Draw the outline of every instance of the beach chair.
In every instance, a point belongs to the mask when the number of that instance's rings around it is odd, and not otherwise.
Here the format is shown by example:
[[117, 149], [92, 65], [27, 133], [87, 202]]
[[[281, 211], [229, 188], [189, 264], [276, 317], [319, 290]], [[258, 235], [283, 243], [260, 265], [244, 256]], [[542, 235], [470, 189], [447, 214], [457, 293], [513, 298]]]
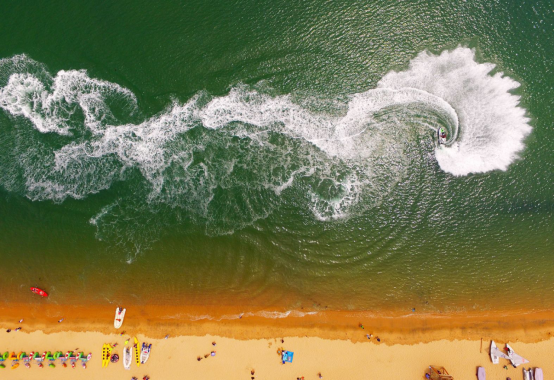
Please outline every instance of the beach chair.
[[429, 372], [431, 381], [432, 380], [453, 380], [453, 378], [444, 367], [429, 366], [430, 371]]

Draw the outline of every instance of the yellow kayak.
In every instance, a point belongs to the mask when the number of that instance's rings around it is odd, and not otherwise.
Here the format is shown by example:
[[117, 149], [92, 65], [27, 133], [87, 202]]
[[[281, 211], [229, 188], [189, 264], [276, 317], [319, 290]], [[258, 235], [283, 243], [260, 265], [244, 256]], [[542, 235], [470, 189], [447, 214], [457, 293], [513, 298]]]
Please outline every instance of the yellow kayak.
[[104, 344], [102, 348], [102, 367], [107, 367], [109, 364], [110, 360], [111, 348], [112, 350], [111, 345], [107, 344]]
[[135, 360], [138, 368], [140, 365], [140, 354], [139, 343], [136, 337], [134, 337], [134, 348]]
[[18, 367], [19, 367], [20, 364], [19, 363], [15, 363], [14, 366], [13, 364], [11, 368], [14, 369]]

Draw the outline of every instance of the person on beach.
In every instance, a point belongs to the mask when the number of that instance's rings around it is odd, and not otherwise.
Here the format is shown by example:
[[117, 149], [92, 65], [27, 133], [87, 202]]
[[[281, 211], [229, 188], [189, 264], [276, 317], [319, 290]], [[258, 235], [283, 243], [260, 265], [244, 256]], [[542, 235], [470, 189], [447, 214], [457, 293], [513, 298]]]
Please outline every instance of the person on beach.
[[6, 332], [9, 333], [11, 332], [11, 329], [7, 329]]
[[19, 327], [15, 329], [15, 331], [19, 331], [23, 328]]
[[20, 319], [19, 322], [20, 323], [22, 323], [24, 319]]
[[255, 370], [253, 368], [251, 371], [251, 375], [254, 375], [255, 374]]
[[214, 342], [216, 341], [212, 342], [212, 346], [216, 346], [216, 342]]
[[215, 356], [216, 355], [216, 351], [212, 351], [211, 354], [211, 356]]
[[197, 358], [197, 361], [201, 361], [202, 359], [199, 355]]
[[169, 338], [169, 334], [165, 336], [164, 339], [168, 339]]
[[322, 375], [320, 371], [318, 374], [318, 378], [321, 379], [322, 379]]
[[61, 318], [59, 321], [58, 319], [58, 323], [61, 323], [64, 319], [65, 318]]
[[359, 325], [360, 328], [365, 329], [365, 328], [361, 322]]

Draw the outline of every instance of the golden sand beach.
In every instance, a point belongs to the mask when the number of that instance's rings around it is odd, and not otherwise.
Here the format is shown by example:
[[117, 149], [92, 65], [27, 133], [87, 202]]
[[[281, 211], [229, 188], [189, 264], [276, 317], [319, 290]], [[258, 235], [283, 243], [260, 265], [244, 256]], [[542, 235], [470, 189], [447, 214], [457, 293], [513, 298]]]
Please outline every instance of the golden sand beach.
[[[477, 366], [485, 367], [488, 379], [522, 379], [522, 366], [515, 369], [503, 358], [498, 366], [492, 364], [489, 355], [490, 340], [494, 339], [501, 348], [507, 342], [521, 355], [531, 361], [526, 367], [541, 367], [547, 379], [554, 375], [554, 365], [550, 359], [554, 350], [554, 315], [549, 312], [526, 314], [522, 312], [477, 314], [424, 315], [412, 314], [402, 317], [375, 317], [366, 312], [329, 311], [307, 316], [276, 319], [252, 317], [230, 320], [208, 320], [186, 321], [175, 317], [191, 311], [183, 307], [147, 307], [129, 306], [123, 327], [119, 330], [113, 329], [113, 310], [108, 309], [45, 305], [35, 308], [1, 308], [0, 352], [77, 350], [94, 354], [86, 370], [79, 365], [74, 369], [58, 367], [40, 369], [33, 362], [29, 370], [22, 366], [16, 369], [0, 369], [2, 378], [19, 379], [129, 379], [134, 376], [140, 379], [147, 374], [152, 379], [251, 379], [253, 370], [255, 379], [317, 379], [320, 372], [323, 379], [423, 379], [429, 365], [444, 366], [455, 379], [475, 379]], [[152, 353], [147, 363], [138, 367], [133, 363], [131, 370], [124, 370], [122, 362], [124, 340], [135, 337], [152, 344]], [[117, 344], [113, 352], [120, 354], [120, 362], [101, 368], [101, 348], [104, 343]], [[279, 347], [294, 352], [294, 361], [283, 365], [277, 352]], [[63, 323], [56, 323], [62, 313]], [[13, 331], [19, 324], [21, 331]]]

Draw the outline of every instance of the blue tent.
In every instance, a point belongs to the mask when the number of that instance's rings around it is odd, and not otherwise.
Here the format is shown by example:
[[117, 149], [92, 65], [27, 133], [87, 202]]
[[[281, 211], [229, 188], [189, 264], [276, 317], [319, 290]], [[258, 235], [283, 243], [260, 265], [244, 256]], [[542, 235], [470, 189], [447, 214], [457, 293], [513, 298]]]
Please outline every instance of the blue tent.
[[283, 365], [285, 362], [289, 362], [292, 363], [293, 359], [294, 353], [289, 351], [283, 351], [282, 358]]

